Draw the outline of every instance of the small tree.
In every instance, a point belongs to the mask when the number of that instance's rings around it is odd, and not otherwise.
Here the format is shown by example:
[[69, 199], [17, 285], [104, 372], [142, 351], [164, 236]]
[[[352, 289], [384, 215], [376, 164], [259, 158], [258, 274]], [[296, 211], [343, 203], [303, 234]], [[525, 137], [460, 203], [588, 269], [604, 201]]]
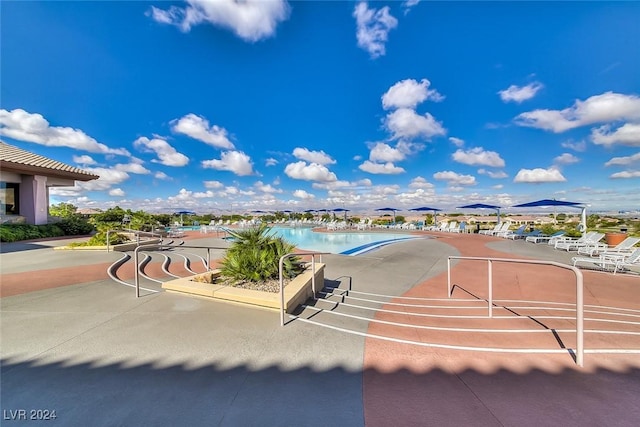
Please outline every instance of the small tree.
[[[279, 261], [282, 256], [292, 252], [296, 248], [282, 238], [270, 234], [270, 228], [264, 223], [255, 228], [228, 232], [235, 240], [228, 250], [221, 264], [221, 274], [239, 282], [259, 282], [279, 278]], [[283, 273], [285, 277], [292, 278], [304, 271], [299, 257], [289, 257], [283, 263]]]
[[57, 217], [64, 218], [69, 218], [75, 216], [78, 208], [74, 205], [70, 203], [60, 202], [62, 203], [52, 205], [49, 207], [49, 211], [50, 215]]

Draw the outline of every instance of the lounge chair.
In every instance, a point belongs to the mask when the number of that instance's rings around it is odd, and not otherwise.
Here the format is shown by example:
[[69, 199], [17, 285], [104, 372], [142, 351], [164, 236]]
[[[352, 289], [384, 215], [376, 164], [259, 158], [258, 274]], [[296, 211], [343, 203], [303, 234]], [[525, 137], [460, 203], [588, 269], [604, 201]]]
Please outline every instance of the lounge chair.
[[497, 223], [494, 227], [493, 229], [487, 230], [480, 230], [478, 234], [491, 235], [495, 232], [498, 232], [502, 226], [502, 223]]
[[526, 238], [539, 236], [542, 232], [539, 230], [534, 230], [530, 232], [526, 232], [523, 228], [523, 231], [519, 233], [517, 231], [504, 237], [509, 238], [513, 240], [518, 239], [526, 239]]
[[501, 234], [502, 233], [503, 234], [509, 231], [510, 225], [511, 227], [511, 222], [502, 222], [500, 226], [501, 227], [496, 230], [498, 231], [490, 231], [492, 232], [486, 234], [490, 235], [497, 236]]
[[526, 225], [521, 225], [519, 228], [514, 231], [510, 230], [509, 230], [495, 234], [499, 237], [506, 238], [511, 238], [515, 240], [516, 237], [517, 239], [517, 235], [521, 237], [525, 232]]
[[555, 249], [560, 249], [568, 251], [575, 250], [577, 251], [580, 247], [584, 247], [586, 246], [593, 245], [601, 240], [606, 235], [603, 233], [591, 232], [576, 240], [560, 240], [554, 245]]
[[601, 254], [599, 258], [573, 257], [572, 260], [573, 266], [577, 266], [577, 264], [582, 263], [592, 264], [601, 269], [605, 270], [612, 267], [614, 275], [619, 270], [621, 270], [627, 267], [636, 266], [640, 266], [640, 248], [636, 248], [630, 255], [618, 254]]
[[[556, 239], [556, 240], [561, 237], [566, 233], [565, 231], [561, 230], [549, 235], [540, 234], [536, 236], [527, 236], [525, 239], [526, 242], [537, 243], [535, 244], [542, 242], [548, 242], [551, 240]], [[554, 243], [555, 245], [555, 240]]]
[[623, 241], [618, 244], [618, 245], [611, 247], [606, 244], [602, 243], [596, 243], [593, 245], [589, 245], [578, 249], [578, 254], [582, 254], [592, 256], [592, 257], [601, 253], [607, 253], [628, 254], [632, 252], [635, 245], [640, 242], [640, 238], [632, 237], [628, 237]]
[[450, 232], [454, 232], [455, 229], [457, 229], [457, 221], [451, 221], [446, 229], [442, 230], [443, 231]]

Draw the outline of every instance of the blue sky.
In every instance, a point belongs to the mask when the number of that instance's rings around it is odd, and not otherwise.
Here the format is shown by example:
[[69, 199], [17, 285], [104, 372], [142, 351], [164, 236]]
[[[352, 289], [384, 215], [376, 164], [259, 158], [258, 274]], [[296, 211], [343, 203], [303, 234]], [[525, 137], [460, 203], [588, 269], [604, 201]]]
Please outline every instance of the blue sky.
[[317, 2], [194, 0], [184, 2], [144, 1], [116, 2], [2, 2], [2, 26], [0, 136], [5, 142], [96, 173], [101, 179], [51, 191], [52, 202], [70, 202], [80, 207], [120, 207], [160, 212], [179, 208], [215, 213], [259, 209], [296, 209], [344, 207], [362, 212], [385, 206], [409, 208], [427, 205], [449, 210], [464, 204], [480, 202], [508, 206], [546, 197], [588, 203], [592, 210], [627, 210], [640, 208], [640, 3], [634, 2]]

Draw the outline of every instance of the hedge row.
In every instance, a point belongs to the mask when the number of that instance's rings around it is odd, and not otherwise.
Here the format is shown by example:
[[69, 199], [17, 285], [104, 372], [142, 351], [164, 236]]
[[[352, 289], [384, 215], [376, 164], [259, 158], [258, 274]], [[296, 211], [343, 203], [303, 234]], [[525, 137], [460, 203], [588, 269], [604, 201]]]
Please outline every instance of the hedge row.
[[84, 220], [79, 218], [69, 218], [54, 224], [40, 225], [18, 224], [0, 224], [0, 242], [13, 242], [25, 240], [78, 235], [85, 235], [89, 234], [94, 230], [93, 226]]

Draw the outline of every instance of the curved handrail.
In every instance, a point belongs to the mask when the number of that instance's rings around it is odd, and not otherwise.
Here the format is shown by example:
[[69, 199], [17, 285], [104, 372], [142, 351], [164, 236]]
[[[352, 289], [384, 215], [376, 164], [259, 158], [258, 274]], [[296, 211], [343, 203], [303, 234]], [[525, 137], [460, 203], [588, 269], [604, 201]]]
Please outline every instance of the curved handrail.
[[[146, 250], [152, 248], [158, 248], [160, 251], [164, 248], [172, 248], [176, 246], [173, 246], [164, 244], [161, 242], [157, 243], [151, 243], [144, 245], [140, 245], [135, 248], [134, 253], [134, 262], [135, 266], [134, 271], [134, 277], [136, 292], [136, 298], [140, 298], [139, 260], [139, 250]], [[183, 245], [179, 248], [203, 249], [207, 249], [207, 259], [206, 263], [207, 271], [209, 271], [211, 266], [210, 253], [210, 249], [218, 249], [227, 250], [229, 247], [197, 246], [193, 245]]]
[[315, 256], [318, 255], [320, 256], [320, 262], [322, 262], [322, 255], [327, 255], [332, 253], [326, 252], [292, 252], [294, 253], [289, 253], [282, 256], [279, 261], [279, 283], [280, 305], [280, 310], [281, 326], [285, 326], [285, 310], [284, 291], [284, 287], [283, 264], [285, 259], [294, 256], [312, 256], [312, 287], [313, 297], [316, 298], [315, 277]]
[[488, 261], [488, 318], [493, 317], [492, 309], [493, 305], [493, 285], [492, 262], [522, 263], [527, 264], [549, 265], [573, 271], [576, 277], [576, 364], [582, 368], [584, 364], [584, 294], [583, 274], [577, 267], [553, 261], [503, 258], [479, 257], [449, 256], [447, 262], [447, 296], [451, 299], [451, 259]]
[[163, 236], [161, 234], [153, 232], [149, 232], [124, 228], [118, 229], [111, 229], [107, 230], [106, 243], [106, 249], [108, 253], [110, 250], [110, 233], [113, 232], [119, 232], [119, 231], [123, 232], [132, 233], [135, 235], [137, 244], [140, 245], [140, 235], [149, 235], [157, 238], [162, 239]]

